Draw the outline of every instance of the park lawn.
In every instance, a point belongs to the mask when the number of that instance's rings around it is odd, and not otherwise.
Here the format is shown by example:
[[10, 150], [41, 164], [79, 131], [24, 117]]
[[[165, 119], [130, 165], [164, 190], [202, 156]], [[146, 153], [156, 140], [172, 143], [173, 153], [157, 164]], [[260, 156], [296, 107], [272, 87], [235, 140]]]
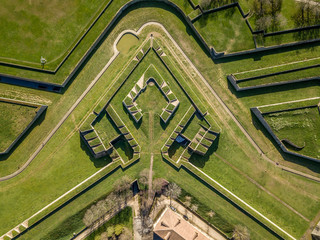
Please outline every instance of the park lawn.
[[[16, 224], [24, 219], [40, 208], [40, 203], [35, 201], [31, 210], [28, 205], [28, 211], [24, 211], [24, 216], [19, 215], [29, 201], [28, 198], [19, 200], [16, 206], [12, 207], [13, 201], [9, 199], [19, 199], [13, 192], [19, 193], [22, 186], [26, 187], [33, 182], [28, 182], [28, 178], [32, 177], [37, 178], [43, 169], [50, 180], [52, 170], [55, 166], [67, 163], [72, 166], [81, 164], [80, 169], [88, 167], [83, 162], [88, 160], [88, 155], [82, 160], [77, 159], [77, 162], [71, 161], [67, 158], [58, 155], [56, 161], [43, 160], [50, 155], [50, 148], [59, 146], [65, 137], [65, 133], [74, 128], [74, 124], [71, 116], [52, 141], [45, 148], [43, 153], [20, 175], [4, 184], [0, 184], [2, 193], [0, 194], [6, 194], [6, 201], [3, 203], [7, 210], [1, 209], [1, 213], [6, 215], [5, 219], [11, 221], [8, 225], [2, 227], [1, 232], [15, 225], [9, 216], [14, 216]], [[235, 165], [260, 182], [265, 184], [267, 189], [274, 191], [283, 198], [289, 198], [287, 193], [290, 190], [294, 196], [292, 199], [299, 197], [305, 203], [316, 205], [318, 188], [316, 184], [280, 171], [264, 161], [256, 158], [248, 157], [238, 157], [234, 158], [234, 152], [227, 151], [231, 142], [235, 142], [235, 138], [229, 138], [223, 145], [219, 146], [220, 152]], [[253, 239], [261, 238], [259, 239], [272, 238], [266, 231], [250, 219], [240, 214], [243, 217], [238, 217], [239, 211], [235, 213], [232, 206], [218, 197], [211, 198], [215, 193], [210, 191], [191, 176], [180, 170], [180, 175], [168, 165], [163, 169], [157, 167], [160, 162], [155, 160], [155, 168], [162, 172], [169, 180], [174, 178], [182, 184], [186, 185], [188, 193], [193, 190], [195, 195], [218, 211], [220, 208], [221, 215], [225, 217], [236, 224], [242, 223], [248, 226], [253, 235]], [[170, 19], [170, 23], [163, 22], [168, 30], [178, 42], [184, 40], [186, 45], [181, 46], [189, 56], [197, 56], [197, 58], [191, 58], [196, 64], [202, 61], [202, 68], [206, 78], [211, 80], [214, 78], [207, 77], [208, 73], [212, 74], [218, 72], [217, 68], [194, 41], [192, 36], [188, 36], [185, 32], [185, 26], [178, 18], [172, 17], [171, 13], [150, 8], [148, 9], [141, 9], [133, 11], [129, 17], [135, 16], [144, 18], [152, 16], [150, 19], [155, 19], [161, 15], [166, 17]], [[51, 194], [55, 191], [57, 196], [65, 191], [87, 175], [88, 171], [77, 177], [73, 176], [76, 171], [69, 174], [68, 178], [60, 178], [55, 182], [51, 184], [44, 181], [47, 191], [42, 195], [47, 198], [43, 200], [43, 204], [47, 203], [54, 198]], [[72, 115], [77, 119], [81, 119], [85, 112], [89, 111], [91, 105], [87, 102], [80, 105]], [[95, 97], [100, 96], [103, 91], [100, 86], [106, 86], [103, 80], [88, 95], [86, 99], [90, 99], [93, 105]], [[227, 130], [236, 134], [241, 141], [237, 143], [241, 146], [244, 138], [238, 129], [232, 122], [225, 120], [224, 128], [230, 124], [230, 126]], [[245, 144], [244, 146], [249, 155], [253, 151], [251, 145]], [[74, 138], [72, 145], [79, 147], [80, 139]], [[112, 72], [108, 70], [103, 78], [106, 82], [106, 76], [112, 78]], [[58, 183], [64, 186], [60, 189], [51, 189]], [[62, 170], [70, 168], [69, 165], [64, 165]], [[52, 163], [56, 164], [47, 169], [48, 164], [52, 166]], [[10, 190], [10, 197], [5, 193]], [[263, 171], [267, 168], [270, 174]], [[222, 134], [228, 132], [223, 129]], [[38, 168], [41, 162], [42, 168]], [[84, 150], [78, 149], [81, 153]], [[235, 106], [238, 101], [234, 101]], [[26, 191], [25, 194], [31, 194]], [[36, 167], [37, 171], [33, 171]]]
[[[110, 22], [121, 7], [129, 1], [127, 0], [118, 0], [116, 1], [112, 1], [105, 12], [103, 12], [101, 16], [88, 33], [77, 46], [75, 50], [71, 54], [55, 74], [49, 74], [37, 71], [31, 71], [4, 65], [0, 65], [0, 72], [10, 75], [17, 76], [23, 76], [26, 78], [34, 79], [45, 82], [61, 84], [64, 82], [67, 77], [72, 71], [81, 58]], [[56, 54], [55, 49], [51, 47], [47, 49], [49, 55], [44, 55], [42, 50], [39, 55], [36, 53], [36, 63], [39, 63], [41, 55], [45, 57], [49, 62], [45, 65], [45, 69], [51, 69], [51, 68], [48, 56]], [[18, 59], [20, 55], [29, 55], [22, 52], [21, 49], [29, 49], [34, 52], [38, 52], [38, 48], [30, 48], [23, 45], [23, 41], [21, 47], [17, 49], [16, 45], [12, 45], [12, 51], [19, 49], [19, 52], [11, 53], [14, 55], [14, 59]], [[176, 0], [175, 3], [187, 14], [192, 11], [191, 5], [183, 0]], [[66, 36], [70, 32], [64, 32], [64, 34], [56, 34], [62, 37], [57, 40], [55, 37], [50, 36], [50, 41], [55, 41], [60, 43], [62, 39], [67, 39]], [[167, 7], [167, 6], [161, 3], [154, 3], [150, 2], [148, 3], [144, 3], [145, 6], [151, 6], [160, 8]], [[43, 30], [42, 27], [47, 27], [47, 25], [43, 25], [36, 24], [38, 28], [37, 32], [48, 32], [47, 30]], [[134, 20], [128, 22], [127, 27], [123, 27], [122, 30], [129, 29], [131, 25], [140, 21]], [[81, 4], [80, 10], [76, 13], [81, 14], [88, 14]], [[53, 63], [56, 67], [61, 61], [64, 56], [59, 56], [59, 59]], [[136, 7], [127, 9], [122, 16], [125, 16], [127, 12], [133, 11]], [[43, 37], [43, 44], [47, 44], [48, 38]], [[61, 46], [62, 51], [67, 52], [66, 48], [67, 46]], [[20, 64], [26, 65], [30, 65], [30, 63], [20, 61]], [[101, 0], [95, 0], [95, 4], [101, 3]], [[83, 24], [78, 26], [74, 28], [83, 28]], [[1, 41], [5, 43], [4, 47], [7, 47], [7, 41]], [[54, 20], [47, 19], [54, 24], [55, 24]], [[32, 42], [35, 38], [31, 38], [28, 42]], [[95, 10], [97, 11], [101, 11], [103, 7]], [[107, 4], [106, 0], [102, 5]], [[53, 3], [58, 4], [58, 0]], [[68, 45], [68, 41], [63, 43]], [[12, 29], [6, 27], [3, 29]], [[5, 35], [10, 35], [10, 33], [6, 33]], [[14, 44], [11, 40], [10, 44]], [[32, 5], [27, 7], [32, 8]], [[80, 35], [76, 37], [81, 37], [81, 33]], [[27, 18], [23, 18], [24, 21]], [[29, 21], [35, 21], [33, 19]], [[110, 37], [109, 33], [108, 39]], [[97, 5], [94, 6], [97, 8]], [[25, 12], [25, 16], [27, 16]], [[24, 30], [24, 28], [20, 28]]]
[[8, 102], [0, 101], [0, 152], [4, 152], [32, 121], [36, 115], [37, 107], [26, 105], [12, 103]]
[[238, 8], [235, 7], [224, 10], [204, 15], [198, 20], [194, 24], [195, 28], [197, 29], [209, 46], [213, 47], [218, 52], [223, 52], [230, 53], [237, 52], [245, 50], [254, 49], [255, 47], [251, 32], [250, 31], [239, 11]]
[[1, 0], [0, 29], [9, 29], [2, 32], [1, 36], [0, 51], [1, 53], [0, 60], [13, 63], [27, 65], [35, 67], [40, 67], [40, 57], [43, 56], [47, 59], [47, 68], [55, 69], [62, 59], [75, 44], [77, 40], [81, 37], [109, 1], [97, 0], [91, 1], [89, 6], [85, 0], [77, 1], [73, 0], [69, 1], [54, 0], [49, 3], [44, 3], [40, 1], [33, 1], [27, 2], [19, 0], [11, 1], [5, 1]]
[[302, 150], [298, 151], [287, 146], [286, 146], [288, 150], [304, 155], [320, 159], [320, 120], [319, 115], [320, 113], [317, 107], [307, 108], [298, 110], [290, 111], [285, 111], [277, 113], [273, 113], [262, 115], [276, 135], [280, 140], [287, 139], [291, 142], [300, 147], [304, 147]]
[[124, 34], [119, 41], [116, 46], [118, 51], [122, 53], [123, 54], [128, 54], [131, 47], [138, 44], [139, 43], [139, 39], [134, 35], [130, 33], [126, 33], [128, 34]]

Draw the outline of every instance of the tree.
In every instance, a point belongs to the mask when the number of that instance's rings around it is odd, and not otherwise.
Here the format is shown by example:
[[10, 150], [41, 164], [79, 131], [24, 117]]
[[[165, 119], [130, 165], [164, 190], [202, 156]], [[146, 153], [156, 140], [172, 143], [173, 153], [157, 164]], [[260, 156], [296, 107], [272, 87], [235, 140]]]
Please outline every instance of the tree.
[[41, 55], [40, 62], [42, 66], [43, 69], [45, 64], [46, 64], [47, 60], [43, 57]]
[[120, 236], [119, 235], [119, 240], [132, 240], [133, 238], [132, 231], [129, 230], [131, 229], [129, 229], [125, 227], [124, 229], [123, 227], [123, 230]]
[[107, 232], [103, 232], [100, 236], [100, 240], [108, 240], [108, 236]]
[[156, 178], [153, 182], [152, 187], [154, 191], [158, 194], [161, 194], [161, 192], [163, 188], [167, 183], [167, 181], [161, 178]]
[[122, 233], [123, 229], [123, 226], [121, 224], [117, 224], [114, 228], [114, 232], [116, 236], [118, 236]]
[[114, 226], [109, 226], [107, 229], [107, 234], [108, 238], [113, 238], [115, 231]]
[[169, 183], [167, 187], [166, 192], [165, 191], [166, 196], [170, 197], [170, 207], [171, 205], [171, 201], [172, 199], [176, 199], [180, 196], [181, 192], [181, 188], [175, 183]]
[[209, 210], [211, 211], [207, 212], [207, 214], [211, 219], [214, 215], [215, 217], [215, 212], [213, 210]]
[[236, 225], [233, 232], [233, 236], [232, 234], [234, 240], [250, 240], [250, 234], [247, 228], [247, 227], [240, 225]]
[[87, 225], [87, 227], [91, 226], [91, 225], [94, 221], [94, 217], [92, 211], [89, 211], [87, 210], [83, 218], [83, 221], [86, 227]]
[[147, 168], [144, 169], [140, 172], [138, 182], [139, 180], [140, 187], [144, 190], [146, 190], [148, 185], [149, 175], [149, 169], [145, 169]]
[[198, 205], [194, 204], [192, 205], [190, 206], [192, 207], [190, 207], [193, 212], [196, 212], [198, 209]]
[[119, 209], [124, 200], [125, 205], [127, 201], [130, 196], [132, 196], [132, 192], [130, 190], [132, 179], [126, 175], [116, 181], [114, 185], [114, 189], [116, 194], [117, 194], [117, 203]]

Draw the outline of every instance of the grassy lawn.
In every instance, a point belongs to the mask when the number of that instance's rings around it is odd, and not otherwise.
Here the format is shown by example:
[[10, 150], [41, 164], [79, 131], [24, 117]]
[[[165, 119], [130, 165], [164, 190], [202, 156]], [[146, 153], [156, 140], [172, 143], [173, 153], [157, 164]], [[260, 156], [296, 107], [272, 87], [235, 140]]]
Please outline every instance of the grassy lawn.
[[255, 47], [251, 32], [246, 24], [239, 11], [238, 8], [230, 8], [225, 10], [216, 12], [202, 16], [201, 18], [194, 23], [194, 25], [199, 32], [210, 47], [211, 45], [215, 50], [219, 52], [225, 52], [229, 53], [236, 52], [244, 50], [252, 49]]
[[119, 51], [124, 54], [127, 54], [132, 46], [138, 44], [139, 40], [137, 37], [130, 33], [126, 33], [128, 34], [123, 35], [119, 41], [116, 46]]
[[1, 111], [0, 118], [0, 152], [5, 151], [10, 145], [22, 132], [34, 118], [36, 114], [36, 107], [26, 105], [22, 105], [8, 102], [0, 101], [0, 113]]
[[[253, 68], [277, 64], [319, 55], [318, 48], [297, 50], [293, 52], [278, 52], [271, 55], [263, 56], [259, 59], [247, 58], [236, 61], [214, 62], [204, 53], [193, 37], [186, 32], [186, 25], [173, 13], [162, 9], [145, 6], [140, 9], [133, 9], [118, 24], [63, 95], [48, 93], [1, 84], [2, 94], [15, 95], [24, 98], [40, 98], [51, 103], [44, 124], [28, 137], [28, 143], [20, 145], [13, 156], [2, 162], [4, 174], [9, 173], [24, 162], [26, 155], [30, 155], [46, 135], [55, 125], [90, 82], [102, 68], [112, 54], [110, 50], [113, 42], [118, 33], [125, 29], [138, 29], [142, 22], [157, 21], [162, 22], [188, 56], [214, 88], [245, 127], [254, 137], [268, 154], [275, 147], [252, 125], [248, 107], [300, 98], [304, 95], [314, 96], [319, 94], [319, 87], [306, 87], [303, 92], [296, 89], [288, 90], [285, 95], [281, 92], [266, 93], [261, 95], [236, 98], [229, 89], [225, 77], [228, 72], [244, 71]], [[301, 237], [310, 224], [301, 218], [236, 171], [233, 166], [239, 170], [298, 211], [309, 219], [314, 218], [318, 211], [320, 186], [315, 183], [285, 172], [260, 158], [243, 134], [197, 77], [199, 86], [207, 95], [200, 94], [194, 86], [193, 89], [202, 102], [208, 101], [209, 112], [222, 128], [219, 146], [216, 152], [202, 162], [197, 166], [296, 237]], [[0, 184], [0, 233], [5, 232], [28, 217], [59, 196], [64, 193], [108, 163], [105, 159], [95, 160], [90, 157], [89, 153], [81, 143], [77, 128], [88, 112], [92, 112], [97, 101], [108, 89], [106, 100], [121, 83], [111, 84], [128, 58], [137, 48], [133, 48], [126, 54], [120, 54], [114, 62], [27, 169], [16, 177]], [[155, 55], [149, 53], [113, 100], [120, 117], [128, 123], [128, 127], [146, 152], [138, 163], [126, 170], [125, 173], [135, 178], [141, 170], [149, 166], [150, 156], [149, 151], [160, 148], [190, 105], [189, 101]], [[155, 119], [153, 131], [155, 137], [154, 148], [150, 150], [148, 139], [150, 129], [148, 115], [144, 115], [141, 126], [136, 126], [127, 114], [121, 101], [152, 61], [182, 103], [174, 117], [165, 129]], [[256, 222], [230, 204], [226, 200], [203, 184], [183, 169], [176, 171], [168, 164], [163, 162], [159, 154], [155, 154], [154, 165], [155, 177], [163, 177], [182, 185], [184, 189], [221, 216], [232, 225], [243, 224], [249, 228], [252, 239], [274, 239], [272, 235]], [[56, 229], [60, 229], [60, 224], [86, 207], [90, 203], [109, 192], [114, 181], [122, 175], [122, 170], [118, 170], [91, 190], [84, 194], [30, 231], [24, 239], [42, 239]], [[149, 28], [142, 32], [141, 39], [150, 31], [155, 31], [155, 28]], [[230, 165], [221, 160], [215, 154], [228, 161]], [[80, 224], [75, 226], [74, 231], [82, 228]], [[214, 110], [209, 107], [209, 102]], [[275, 154], [277, 161], [279, 156]], [[180, 71], [178, 66], [176, 72]], [[188, 79], [189, 84], [193, 83]]]
[[142, 113], [147, 113], [148, 111], [152, 111], [155, 113], [160, 115], [164, 107], [165, 108], [167, 104], [167, 102], [165, 98], [162, 94], [158, 87], [152, 83], [149, 83], [145, 91], [141, 93], [141, 95], [137, 98], [136, 102], [141, 109], [142, 109]]
[[0, 45], [1, 61], [16, 63], [26, 65], [40, 67], [40, 57], [43, 56], [47, 59], [47, 67], [53, 69], [59, 64], [62, 59], [93, 21], [101, 11], [108, 1], [98, 0], [91, 1], [89, 5], [86, 0], [76, 1], [77, 0], [68, 1], [54, 0], [49, 3], [45, 3], [38, 0], [28, 2], [19, 0], [11, 1], [10, 2], [1, 0], [0, 24], [0, 28], [6, 30], [1, 33], [2, 39]]
[[300, 147], [304, 147], [302, 150], [298, 151], [294, 149], [287, 145], [288, 150], [301, 154], [320, 159], [319, 137], [320, 127], [319, 109], [316, 107], [290, 111], [283, 110], [283, 112], [266, 114], [263, 116], [272, 129], [276, 135], [280, 140], [287, 139], [291, 142]]

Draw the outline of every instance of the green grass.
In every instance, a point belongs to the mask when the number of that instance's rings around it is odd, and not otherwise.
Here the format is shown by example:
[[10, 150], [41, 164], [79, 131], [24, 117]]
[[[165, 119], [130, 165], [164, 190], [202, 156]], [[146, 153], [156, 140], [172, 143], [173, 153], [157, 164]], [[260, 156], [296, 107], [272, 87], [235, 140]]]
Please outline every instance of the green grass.
[[101, 235], [104, 232], [106, 232], [108, 227], [110, 226], [114, 226], [118, 224], [120, 224], [132, 231], [133, 227], [133, 215], [132, 210], [130, 207], [126, 207], [120, 212], [104, 224], [86, 238], [84, 239], [89, 240], [95, 240], [97, 236]]
[[198, 206], [198, 208], [197, 213], [214, 226], [216, 227], [224, 233], [229, 237], [231, 238], [234, 227], [233, 225], [228, 222], [229, 221], [225, 219], [217, 213], [214, 212], [214, 214], [211, 218], [208, 214], [212, 209], [206, 205], [199, 201], [197, 197], [193, 196], [182, 188], [182, 192], [180, 196], [179, 195], [179, 199], [182, 203], [186, 201], [186, 197], [191, 197], [191, 204], [194, 204]]
[[132, 159], [133, 155], [133, 151], [130, 145], [126, 139], [124, 138], [122, 138], [114, 144], [114, 146], [117, 151], [123, 160], [124, 161], [126, 162]]
[[48, 68], [54, 69], [61, 61], [66, 54], [85, 31], [101, 11], [107, 2], [100, 0], [93, 1], [88, 5], [86, 1], [69, 1], [67, 2], [58, 0], [50, 1], [50, 3], [44, 3], [38, 0], [27, 2], [17, 0], [13, 1], [1, 1], [0, 24], [0, 29], [9, 29], [1, 32], [2, 40], [0, 44], [0, 49], [1, 55], [0, 60], [26, 65], [40, 67], [40, 57], [43, 56], [48, 60], [47, 64]]
[[262, 78], [256, 79], [240, 82], [237, 84], [241, 87], [255, 86], [260, 85], [274, 83], [287, 81], [291, 81], [305, 78], [318, 77], [319, 75], [319, 67], [315, 67], [309, 69], [301, 70], [293, 72], [285, 73], [273, 76], [270, 76]]
[[195, 28], [197, 29], [209, 46], [212, 46], [218, 52], [225, 52], [230, 53], [245, 50], [251, 49], [255, 48], [253, 40], [252, 35], [249, 29], [241, 15], [238, 9], [234, 7], [221, 11], [216, 12], [202, 16], [201, 18], [194, 23]]
[[132, 34], [128, 33], [128, 34], [123, 35], [117, 44], [117, 48], [121, 53], [126, 54], [129, 52], [130, 48], [138, 43], [138, 38]]
[[102, 114], [101, 118], [95, 122], [94, 126], [93, 126], [99, 136], [104, 144], [106, 145], [104, 146], [109, 146], [111, 141], [118, 136], [119, 136], [119, 131], [118, 131], [116, 126], [115, 126], [110, 118], [107, 114]]
[[315, 65], [320, 63], [320, 59], [309, 59], [311, 60], [292, 62], [291, 64], [290, 62], [286, 64], [283, 65], [270, 67], [264, 68], [253, 69], [247, 72], [240, 73], [236, 73], [233, 75], [235, 75], [237, 79], [242, 79], [267, 74], [289, 70]]
[[167, 104], [166, 100], [157, 86], [155, 85], [150, 86], [150, 83], [149, 85], [144, 92], [142, 92], [136, 101], [138, 105], [142, 110], [142, 113], [146, 113], [151, 110], [155, 113], [160, 115], [162, 111], [162, 110]]
[[303, 150], [297, 151], [287, 146], [288, 150], [301, 154], [312, 157], [320, 159], [320, 148], [318, 147], [320, 143], [320, 119], [319, 117], [320, 113], [318, 107], [308, 108], [299, 110], [289, 111], [285, 111], [278, 113], [273, 113], [264, 115], [264, 118], [270, 126], [276, 135], [280, 140], [284, 139], [288, 139], [293, 143], [298, 146], [304, 146]]
[[36, 114], [36, 107], [26, 105], [22, 105], [13, 103], [0, 101], [0, 113], [1, 111], [0, 118], [0, 152], [5, 151], [12, 143], [23, 131], [34, 118]]

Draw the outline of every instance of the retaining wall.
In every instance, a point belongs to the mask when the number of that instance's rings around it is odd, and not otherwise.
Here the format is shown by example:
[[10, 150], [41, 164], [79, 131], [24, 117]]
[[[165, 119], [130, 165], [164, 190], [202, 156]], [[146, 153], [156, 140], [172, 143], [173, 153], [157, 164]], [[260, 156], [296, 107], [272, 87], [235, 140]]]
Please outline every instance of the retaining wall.
[[4, 152], [0, 152], [0, 156], [8, 154], [12, 149], [18, 142], [27, 132], [33, 125], [40, 116], [44, 113], [47, 108], [47, 105], [34, 104], [28, 103], [21, 101], [11, 99], [9, 100], [5, 100], [0, 98], [0, 101], [12, 103], [22, 105], [35, 107], [37, 106], [38, 108], [35, 116], [32, 120], [26, 127], [18, 136], [10, 145]]
[[[306, 160], [314, 161], [316, 162], [320, 162], [320, 159], [314, 158], [300, 154], [287, 150], [287, 149], [281, 141], [274, 133], [270, 126], [269, 125], [265, 120], [263, 117], [263, 113], [256, 107], [254, 108], [250, 108], [250, 109], [253, 114], [260, 122], [278, 145], [281, 149], [284, 152], [291, 155], [302, 158]], [[298, 110], [303, 108], [299, 107], [297, 108], [289, 109], [292, 110]], [[279, 112], [282, 112], [287, 110], [283, 110]], [[312, 106], [308, 106], [306, 107], [310, 107]], [[305, 106], [304, 108], [306, 108]]]

